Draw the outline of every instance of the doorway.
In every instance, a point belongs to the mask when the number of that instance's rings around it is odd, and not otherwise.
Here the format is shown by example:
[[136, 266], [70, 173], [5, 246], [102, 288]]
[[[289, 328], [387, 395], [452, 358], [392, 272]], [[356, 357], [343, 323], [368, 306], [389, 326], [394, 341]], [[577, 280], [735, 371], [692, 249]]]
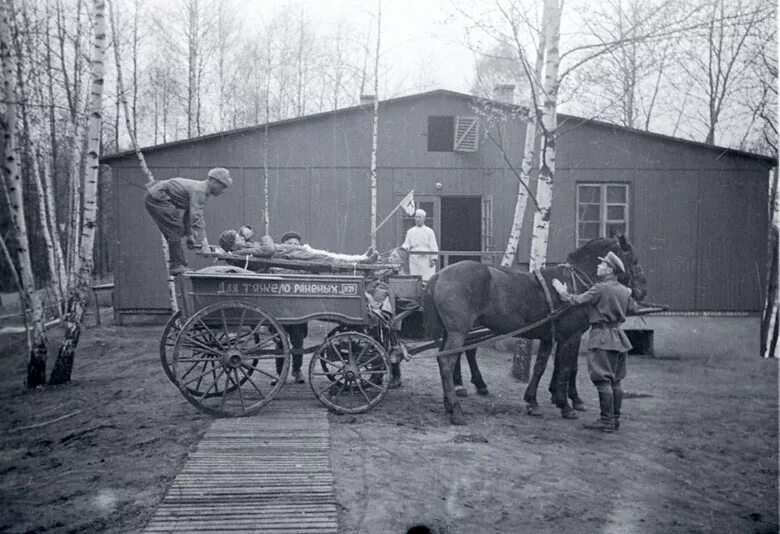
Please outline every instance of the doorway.
[[[482, 231], [482, 197], [440, 197], [440, 250], [447, 251], [472, 251], [477, 252], [481, 251]], [[480, 256], [455, 256], [443, 259], [447, 262], [440, 267], [450, 264], [469, 259], [480, 261]]]

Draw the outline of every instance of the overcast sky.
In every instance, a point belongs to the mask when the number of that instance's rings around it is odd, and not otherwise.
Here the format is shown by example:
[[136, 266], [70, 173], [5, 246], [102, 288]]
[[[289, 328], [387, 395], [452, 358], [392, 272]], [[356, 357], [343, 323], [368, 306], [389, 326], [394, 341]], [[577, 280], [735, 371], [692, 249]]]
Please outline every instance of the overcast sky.
[[[383, 71], [395, 81], [393, 92], [410, 93], [425, 89], [443, 88], [461, 92], [470, 92], [474, 75], [474, 55], [464, 44], [463, 26], [454, 19], [451, 0], [382, 0], [381, 64]], [[310, 20], [320, 20], [324, 24], [334, 24], [341, 20], [345, 20], [355, 27], [376, 27], [377, 2], [372, 0], [247, 0], [253, 16], [262, 18], [277, 6], [302, 4]], [[475, 0], [474, 4], [486, 3]]]

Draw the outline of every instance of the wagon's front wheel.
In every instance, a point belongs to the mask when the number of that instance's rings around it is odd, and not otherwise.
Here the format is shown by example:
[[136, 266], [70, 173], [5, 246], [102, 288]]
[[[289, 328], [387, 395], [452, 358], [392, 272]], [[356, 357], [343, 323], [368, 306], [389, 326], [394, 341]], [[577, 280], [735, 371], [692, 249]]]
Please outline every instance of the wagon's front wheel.
[[309, 366], [309, 382], [314, 393], [321, 402], [338, 413], [359, 413], [367, 411], [381, 401], [388, 389], [390, 364], [385, 349], [370, 336], [356, 332], [344, 332], [328, 337], [312, 356]]
[[[253, 304], [238, 301], [216, 303], [205, 308], [192, 315], [182, 327], [173, 350], [173, 371], [175, 382], [186, 399], [202, 411], [219, 416], [245, 416], [255, 414], [272, 399], [284, 384], [290, 366], [290, 353], [286, 333], [278, 322], [266, 312]], [[275, 358], [283, 358], [284, 362], [278, 383], [275, 366]]]

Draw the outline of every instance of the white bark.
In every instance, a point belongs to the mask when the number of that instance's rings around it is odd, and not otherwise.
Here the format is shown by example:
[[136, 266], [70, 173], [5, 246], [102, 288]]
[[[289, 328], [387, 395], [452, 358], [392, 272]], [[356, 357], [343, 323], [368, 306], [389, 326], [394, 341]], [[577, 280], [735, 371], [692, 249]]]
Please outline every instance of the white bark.
[[[114, 13], [113, 4], [110, 4], [110, 19], [114, 53], [120, 98], [124, 113], [126, 126], [132, 145], [148, 183], [152, 183], [155, 179], [146, 162], [138, 143], [135, 130], [132, 124], [132, 118], [127, 101], [121, 66], [121, 56], [119, 48], [116, 27], [116, 20]], [[167, 283], [169, 299], [169, 303], [173, 312], [178, 311], [178, 302], [176, 297], [174, 277], [167, 276]], [[169, 251], [167, 241], [161, 233], [160, 235], [161, 245], [166, 269], [169, 264]]]
[[12, 50], [11, 26], [11, 14], [13, 10], [11, 2], [1, 2], [0, 7], [0, 59], [3, 75], [3, 98], [6, 103], [6, 112], [3, 118], [5, 151], [2, 169], [2, 178], [7, 181], [11, 199], [11, 209], [13, 213], [19, 266], [26, 321], [32, 327], [27, 336], [28, 355], [26, 386], [35, 387], [45, 383], [45, 373], [47, 346], [43, 308], [40, 294], [35, 288], [25, 217], [25, 209], [23, 197], [23, 184], [19, 166], [20, 160], [17, 131], [17, 113], [16, 66], [17, 58]]
[[555, 158], [556, 112], [558, 81], [561, 6], [560, 0], [545, 0], [545, 14], [544, 18], [545, 46], [544, 108], [542, 115], [542, 146], [540, 152], [540, 162], [536, 197], [539, 208], [535, 214], [530, 259], [530, 270], [543, 267], [546, 261], [549, 235], [550, 213], [553, 195], [553, 182], [555, 170]]
[[57, 356], [50, 380], [51, 384], [62, 384], [70, 381], [75, 350], [79, 341], [83, 317], [88, 297], [93, 264], [93, 254], [97, 208], [97, 190], [99, 175], [99, 158], [102, 115], [102, 100], [104, 85], [104, 62], [106, 42], [105, 0], [93, 0], [93, 12], [95, 23], [89, 99], [89, 116], [87, 134], [86, 174], [84, 184], [84, 211], [79, 252], [76, 262], [77, 274], [75, 286], [70, 290], [65, 325], [65, 337]]
[[[535, 154], [535, 148], [538, 136], [537, 119], [537, 100], [536, 95], [540, 94], [540, 84], [544, 63], [544, 54], [545, 38], [543, 29], [540, 33], [540, 39], [534, 71], [532, 75], [528, 76], [531, 93], [528, 106], [528, 117], [526, 123], [526, 129], [518, 188], [518, 192], [513, 221], [507, 246], [501, 262], [502, 266], [508, 268], [513, 265], [522, 231], [529, 193], [530, 176]], [[526, 68], [526, 74], [529, 74]]]
[[377, 160], [378, 138], [379, 95], [379, 84], [378, 80], [379, 72], [380, 47], [381, 29], [381, 0], [377, 0], [377, 27], [376, 46], [374, 66], [374, 95], [372, 119], [372, 141], [371, 158], [370, 179], [371, 201], [370, 219], [371, 243], [371, 247], [376, 249], [377, 213]]
[[[63, 296], [55, 257], [54, 246], [46, 206], [45, 197], [36, 147], [33, 141], [33, 133], [31, 124], [37, 124], [41, 122], [35, 107], [28, 106], [30, 101], [25, 89], [25, 82], [18, 84], [18, 94], [21, 104], [22, 122], [25, 144], [25, 151], [31, 164], [30, 170], [37, 193], [36, 197], [40, 221], [40, 226], [46, 248], [49, 272], [54, 291], [57, 309], [61, 311]], [[22, 58], [22, 46], [17, 35], [15, 40], [16, 58]], [[16, 61], [18, 80], [24, 80], [24, 70], [21, 61]], [[16, 16], [13, 3], [10, 3], [12, 17]], [[28, 56], [28, 69], [32, 62], [32, 58]]]

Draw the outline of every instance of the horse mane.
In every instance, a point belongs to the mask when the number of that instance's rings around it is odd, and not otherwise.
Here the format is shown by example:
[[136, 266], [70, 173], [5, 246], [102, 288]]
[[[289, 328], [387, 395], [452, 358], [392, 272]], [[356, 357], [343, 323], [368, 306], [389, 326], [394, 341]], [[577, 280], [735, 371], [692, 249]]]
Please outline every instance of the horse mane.
[[567, 255], [567, 262], [574, 264], [578, 264], [587, 263], [589, 259], [604, 255], [610, 250], [617, 253], [620, 253], [620, 245], [618, 240], [614, 238], [606, 238], [600, 237], [592, 239]]

